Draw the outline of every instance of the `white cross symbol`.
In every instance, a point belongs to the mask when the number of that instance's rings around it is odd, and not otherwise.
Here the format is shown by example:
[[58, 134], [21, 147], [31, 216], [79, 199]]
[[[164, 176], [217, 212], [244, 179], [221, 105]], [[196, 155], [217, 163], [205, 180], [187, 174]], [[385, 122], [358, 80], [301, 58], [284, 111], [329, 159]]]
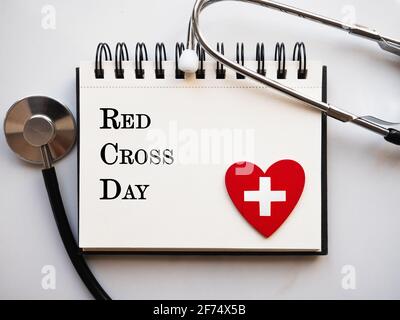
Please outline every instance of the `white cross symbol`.
[[255, 191], [244, 191], [244, 202], [259, 202], [259, 216], [271, 216], [271, 202], [286, 202], [286, 191], [271, 191], [271, 177], [259, 177], [259, 190]]

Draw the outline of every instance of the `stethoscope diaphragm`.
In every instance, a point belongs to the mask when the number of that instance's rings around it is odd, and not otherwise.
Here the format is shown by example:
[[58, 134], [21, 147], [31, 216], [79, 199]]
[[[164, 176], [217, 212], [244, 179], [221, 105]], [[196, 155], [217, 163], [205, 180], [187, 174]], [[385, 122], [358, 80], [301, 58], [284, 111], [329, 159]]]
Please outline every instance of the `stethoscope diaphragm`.
[[4, 123], [4, 130], [7, 142], [10, 147], [20, 158], [31, 163], [38, 164], [43, 164], [43, 156], [41, 151], [41, 147], [46, 146], [50, 152], [52, 161], [56, 161], [66, 155], [72, 148], [75, 142], [76, 136], [76, 125], [72, 114], [67, 107], [52, 98], [41, 96], [31, 96], [18, 101], [11, 106], [6, 115]]

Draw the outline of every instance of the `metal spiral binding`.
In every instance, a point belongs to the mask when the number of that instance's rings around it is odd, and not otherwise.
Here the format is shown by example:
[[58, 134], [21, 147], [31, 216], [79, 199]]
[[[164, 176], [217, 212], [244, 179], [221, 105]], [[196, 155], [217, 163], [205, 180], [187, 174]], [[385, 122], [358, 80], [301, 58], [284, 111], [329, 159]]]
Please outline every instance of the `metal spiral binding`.
[[115, 77], [118, 79], [123, 79], [124, 77], [124, 70], [122, 67], [122, 61], [129, 60], [129, 56], [127, 47], [125, 43], [124, 42], [120, 42], [116, 44], [115, 53]]
[[146, 46], [143, 42], [141, 43], [138, 42], [136, 45], [135, 52], [135, 75], [137, 79], [144, 79], [145, 70], [143, 69], [142, 64], [143, 60], [148, 61], [148, 56]]
[[265, 64], [265, 56], [264, 43], [257, 43], [256, 48], [256, 53], [257, 69], [257, 73], [258, 73], [264, 76], [266, 75]]
[[[112, 61], [111, 49], [107, 43], [99, 43], [96, 50], [95, 65], [95, 79], [104, 79], [103, 61]], [[299, 67], [296, 75], [298, 79], [307, 79], [307, 64], [306, 50], [304, 42], [297, 42], [293, 49], [293, 61], [299, 61]], [[135, 75], [136, 79], [145, 79], [145, 71], [143, 67], [143, 61], [148, 61], [148, 54], [146, 46], [144, 42], [137, 42], [135, 50]], [[122, 61], [128, 61], [129, 57], [128, 48], [124, 42], [118, 42], [115, 49], [115, 77], [118, 79], [124, 79], [124, 70], [122, 67]], [[166, 74], [162, 64], [167, 60], [165, 45], [162, 43], [157, 43], [155, 47], [155, 75], [156, 79], [164, 79]], [[284, 43], [276, 43], [275, 49], [274, 60], [278, 62], [277, 79], [286, 79], [287, 74], [286, 63], [286, 55]], [[265, 50], [264, 43], [258, 42], [256, 46], [257, 73], [266, 77]], [[196, 73], [196, 79], [205, 79], [206, 72], [204, 63], [206, 59], [205, 50], [197, 43], [196, 48], [196, 52], [199, 59], [199, 67]], [[185, 73], [179, 69], [179, 58], [185, 49], [185, 45], [181, 42], [177, 42], [175, 48], [175, 79], [185, 79]], [[244, 43], [236, 43], [236, 62], [243, 66], [245, 61], [244, 48]], [[223, 64], [218, 61], [216, 63], [216, 79], [226, 79], [226, 70]], [[224, 55], [224, 43], [218, 41], [217, 46], [217, 51]], [[245, 79], [243, 75], [236, 73], [236, 79]]]
[[[217, 60], [216, 75], [216, 79], [225, 79], [226, 75], [226, 69], [225, 69], [223, 64], [218, 61]], [[217, 51], [223, 55], [224, 55], [224, 44], [223, 42], [221, 43], [217, 43]]]
[[275, 61], [279, 61], [278, 62], [277, 79], [286, 79], [287, 72], [286, 67], [286, 60], [285, 47], [284, 43], [277, 43], [275, 47], [275, 58], [274, 56]]
[[180, 43], [177, 42], [175, 48], [175, 78], [178, 79], [183, 79], [185, 78], [185, 74], [183, 71], [179, 70], [178, 62], [179, 58], [184, 50], [185, 49], [185, 45], [182, 42]]
[[[297, 42], [294, 47], [293, 52], [293, 61], [298, 61], [299, 63], [298, 75], [298, 79], [306, 79], [307, 77], [306, 49], [304, 43], [302, 42]], [[297, 53], [297, 58], [296, 56]]]
[[[244, 66], [244, 45], [242, 42], [239, 46], [239, 43], [237, 43], [236, 48], [236, 62], [241, 65]], [[244, 78], [246, 77], [239, 73], [236, 73], [236, 79], [246, 79]]]
[[162, 62], [167, 60], [166, 55], [165, 45], [162, 43], [157, 43], [155, 49], [155, 71], [156, 79], [164, 79], [165, 77], [165, 72], [163, 68], [162, 67]]
[[199, 79], [205, 79], [205, 71], [204, 67], [205, 55], [205, 50], [201, 47], [199, 43], [197, 43], [196, 50], [197, 55], [199, 58], [199, 67], [197, 71], [196, 72], [196, 78]]
[[94, 69], [95, 74], [95, 78], [99, 79], [103, 79], [104, 77], [104, 71], [102, 67], [102, 63], [103, 55], [104, 52], [105, 59], [106, 61], [110, 61], [112, 59], [111, 55], [111, 51], [109, 45], [106, 43], [99, 43], [96, 50], [95, 65], [95, 71]]

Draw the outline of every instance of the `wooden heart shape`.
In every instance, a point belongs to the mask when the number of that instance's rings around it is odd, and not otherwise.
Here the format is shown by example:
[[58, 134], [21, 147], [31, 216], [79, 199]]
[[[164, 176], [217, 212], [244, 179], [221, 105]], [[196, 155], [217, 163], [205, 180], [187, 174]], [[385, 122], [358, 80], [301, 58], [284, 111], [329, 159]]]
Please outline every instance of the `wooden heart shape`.
[[241, 162], [233, 164], [227, 171], [225, 177], [225, 182], [228, 193], [232, 201], [238, 210], [251, 226], [252, 226], [265, 237], [269, 237], [282, 225], [292, 212], [296, 206], [300, 198], [304, 188], [305, 180], [305, 175], [304, 170], [298, 162], [291, 160], [282, 160], [273, 164], [264, 172], [256, 165], [250, 162]]

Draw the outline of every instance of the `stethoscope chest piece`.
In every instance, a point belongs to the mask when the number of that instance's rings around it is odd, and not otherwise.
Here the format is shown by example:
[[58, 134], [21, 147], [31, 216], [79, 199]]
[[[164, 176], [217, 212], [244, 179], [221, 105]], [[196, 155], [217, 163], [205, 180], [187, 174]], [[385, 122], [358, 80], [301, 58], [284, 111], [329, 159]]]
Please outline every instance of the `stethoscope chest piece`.
[[74, 119], [69, 109], [57, 101], [51, 98], [42, 96], [32, 96], [21, 100], [12, 105], [8, 111], [4, 123], [4, 130], [7, 142], [10, 147], [20, 158], [31, 163], [42, 164], [43, 160], [42, 147], [48, 148], [53, 162], [66, 155], [72, 148], [75, 142], [76, 136], [76, 127]]

